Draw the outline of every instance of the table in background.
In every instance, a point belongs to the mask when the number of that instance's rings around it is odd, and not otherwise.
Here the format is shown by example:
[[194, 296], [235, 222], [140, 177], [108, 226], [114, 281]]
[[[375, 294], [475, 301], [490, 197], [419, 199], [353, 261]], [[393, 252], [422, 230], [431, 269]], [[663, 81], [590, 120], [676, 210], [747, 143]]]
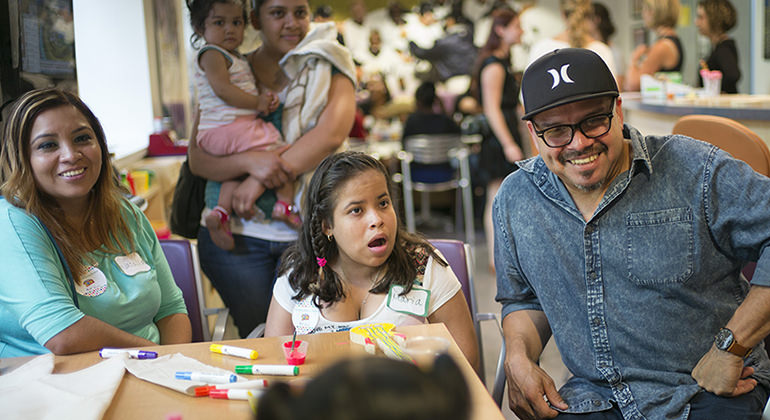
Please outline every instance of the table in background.
[[[217, 418], [250, 419], [254, 417], [246, 401], [217, 400], [206, 397], [191, 397], [161, 386], [141, 380], [126, 372], [103, 419], [164, 419], [168, 414], [179, 413], [184, 420]], [[365, 355], [363, 348], [350, 342], [348, 332], [301, 335], [302, 340], [307, 340], [309, 344], [307, 360], [300, 368], [300, 376], [296, 378], [253, 375], [241, 375], [250, 379], [264, 378], [270, 380], [302, 380], [314, 376], [339, 359]], [[464, 375], [470, 391], [472, 406], [472, 420], [503, 419], [502, 414], [481, 381], [467, 361], [443, 324], [425, 324], [396, 328], [409, 337], [423, 335], [439, 336], [450, 339], [452, 343], [449, 353], [459, 365]], [[247, 360], [209, 352], [209, 342], [147, 347], [141, 349], [159, 352], [159, 356], [177, 353], [196, 359], [205, 364], [219, 367], [232, 371], [235, 365], [250, 364]], [[287, 337], [232, 340], [223, 342], [230, 345], [250, 348], [258, 351], [259, 357], [253, 364], [286, 364], [280, 345]], [[55, 357], [54, 373], [68, 373], [88, 367], [102, 361], [97, 351], [75, 355]], [[32, 358], [0, 359], [0, 368], [18, 365]]]

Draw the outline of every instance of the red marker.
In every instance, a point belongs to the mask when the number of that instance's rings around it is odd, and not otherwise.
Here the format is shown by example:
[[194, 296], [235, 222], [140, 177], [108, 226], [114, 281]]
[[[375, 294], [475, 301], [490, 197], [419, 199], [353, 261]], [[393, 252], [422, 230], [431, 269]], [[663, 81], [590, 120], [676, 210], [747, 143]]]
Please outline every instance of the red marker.
[[195, 396], [208, 396], [211, 390], [217, 389], [221, 390], [225, 389], [244, 389], [255, 390], [261, 388], [265, 388], [269, 385], [267, 380], [260, 379], [260, 380], [243, 381], [225, 384], [221, 384], [206, 386], [195, 387]]

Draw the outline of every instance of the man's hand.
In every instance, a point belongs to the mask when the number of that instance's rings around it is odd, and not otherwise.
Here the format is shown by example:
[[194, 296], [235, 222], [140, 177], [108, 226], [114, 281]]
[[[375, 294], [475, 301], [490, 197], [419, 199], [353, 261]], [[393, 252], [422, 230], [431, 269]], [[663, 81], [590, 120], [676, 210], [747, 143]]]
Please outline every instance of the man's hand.
[[720, 350], [713, 345], [710, 349], [699, 361], [693, 370], [691, 375], [703, 389], [716, 395], [733, 397], [747, 393], [753, 390], [757, 384], [757, 380], [748, 377], [755, 371], [750, 367], [744, 367], [742, 358], [729, 352]]
[[288, 182], [293, 181], [295, 175], [288, 164], [279, 156], [291, 146], [287, 145], [268, 152], [262, 151], [249, 151], [243, 152], [240, 156], [249, 162], [248, 169], [249, 174], [258, 180], [265, 188], [272, 189], [279, 188]]
[[548, 405], [564, 409], [568, 407], [556, 390], [553, 380], [547, 373], [536, 364], [524, 356], [511, 355], [510, 357], [506, 357], [505, 366], [508, 388], [509, 405], [512, 411], [522, 420], [531, 420], [556, 417], [559, 413]]

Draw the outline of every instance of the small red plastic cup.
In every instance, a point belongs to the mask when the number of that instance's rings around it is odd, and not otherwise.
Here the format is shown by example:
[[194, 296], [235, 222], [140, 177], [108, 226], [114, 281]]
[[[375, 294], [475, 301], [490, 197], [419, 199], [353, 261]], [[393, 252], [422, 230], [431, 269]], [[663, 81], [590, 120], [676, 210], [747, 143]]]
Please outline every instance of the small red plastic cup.
[[288, 341], [283, 343], [283, 350], [286, 360], [289, 365], [300, 365], [304, 364], [306, 356], [308, 346], [308, 342], [299, 340], [294, 341], [294, 347], [292, 350], [292, 341]]

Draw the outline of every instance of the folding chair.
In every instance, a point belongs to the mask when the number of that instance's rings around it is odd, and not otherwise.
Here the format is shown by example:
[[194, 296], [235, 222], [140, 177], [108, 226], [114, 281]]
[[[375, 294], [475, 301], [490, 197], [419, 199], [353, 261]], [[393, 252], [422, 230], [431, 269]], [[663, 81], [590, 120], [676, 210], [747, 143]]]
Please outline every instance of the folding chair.
[[[203, 296], [197, 252], [197, 247], [188, 240], [164, 239], [160, 241], [161, 247], [168, 262], [175, 281], [182, 291], [192, 328], [192, 342], [213, 341], [218, 341], [223, 339], [229, 312], [229, 308], [206, 308]], [[213, 335], [209, 330], [208, 315], [217, 315]]]
[[489, 313], [478, 313], [477, 308], [473, 278], [473, 263], [471, 251], [469, 245], [458, 240], [446, 239], [429, 239], [429, 241], [435, 248], [439, 250], [449, 264], [461, 284], [461, 289], [468, 304], [474, 325], [479, 350], [480, 360], [480, 371], [483, 375], [484, 369], [484, 365], [482, 341], [481, 336], [480, 322], [488, 320], [497, 320], [496, 315]]
[[[404, 138], [404, 150], [400, 151], [397, 156], [401, 163], [401, 180], [403, 188], [407, 231], [415, 232], [416, 227], [413, 198], [413, 191], [421, 191], [421, 215], [423, 220], [430, 220], [429, 207], [429, 193], [456, 189], [458, 200], [462, 202], [465, 237], [466, 242], [474, 243], [473, 208], [468, 147], [462, 142], [462, 137], [458, 134], [440, 135], [417, 135]], [[423, 165], [419, 173], [413, 173], [412, 163]]]

